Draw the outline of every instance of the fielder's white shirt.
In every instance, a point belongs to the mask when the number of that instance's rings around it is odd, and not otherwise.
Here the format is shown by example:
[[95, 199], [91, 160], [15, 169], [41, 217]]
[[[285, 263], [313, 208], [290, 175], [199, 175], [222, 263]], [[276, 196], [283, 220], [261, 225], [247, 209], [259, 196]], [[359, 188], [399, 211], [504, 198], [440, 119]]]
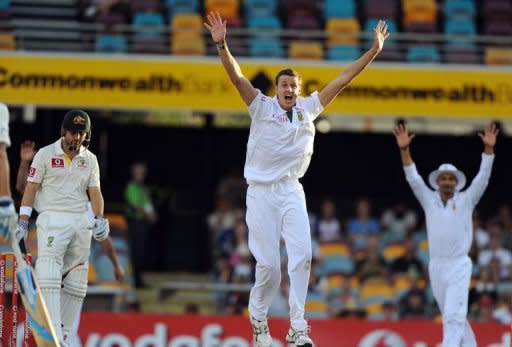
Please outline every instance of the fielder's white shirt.
[[295, 107], [294, 105], [292, 123], [288, 118], [285, 110], [281, 108], [276, 97], [272, 98], [264, 95], [258, 89], [258, 94], [249, 106], [249, 113], [252, 119], [250, 128], [244, 174], [249, 183], [269, 183], [276, 182], [284, 178], [292, 178], [297, 179], [303, 177], [309, 165], [312, 154], [315, 131], [314, 121], [323, 110], [317, 91], [306, 97], [297, 97]]
[[8, 109], [6, 105], [2, 103], [0, 103], [0, 143], [5, 143], [8, 148], [11, 144], [11, 142], [9, 134], [9, 113]]
[[36, 195], [34, 203], [34, 208], [40, 213], [47, 211], [75, 213], [85, 213], [89, 202], [86, 190], [90, 187], [100, 187], [99, 165], [96, 156], [84, 147], [82, 147], [79, 153], [70, 161], [66, 157], [61, 145], [61, 139], [52, 144], [44, 147], [39, 150], [34, 157], [28, 176], [27, 181], [41, 184], [40, 188]]
[[431, 190], [424, 182], [422, 178], [418, 173], [415, 164], [404, 167], [406, 178], [414, 193], [425, 211], [430, 259], [443, 258], [458, 258], [467, 256], [472, 242], [473, 235], [472, 218], [473, 210], [483, 194], [487, 186], [491, 172], [494, 156], [483, 153], [479, 172], [475, 177], [468, 189], [463, 192], [456, 193], [452, 199], [448, 200], [445, 207], [438, 191]]

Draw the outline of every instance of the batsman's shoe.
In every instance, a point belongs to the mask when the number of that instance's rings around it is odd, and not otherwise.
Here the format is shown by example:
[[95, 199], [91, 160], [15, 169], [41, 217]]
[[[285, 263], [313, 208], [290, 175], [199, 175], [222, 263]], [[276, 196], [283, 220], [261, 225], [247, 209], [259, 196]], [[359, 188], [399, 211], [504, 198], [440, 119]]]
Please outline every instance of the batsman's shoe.
[[298, 347], [313, 347], [313, 343], [311, 339], [308, 335], [310, 329], [309, 326], [304, 330], [296, 330], [291, 327], [290, 328], [286, 337], [286, 341], [289, 343], [293, 344]]
[[254, 317], [250, 316], [250, 320], [253, 332], [253, 337], [257, 347], [272, 347], [272, 338], [269, 331], [268, 324], [266, 320], [260, 321], [256, 320]]

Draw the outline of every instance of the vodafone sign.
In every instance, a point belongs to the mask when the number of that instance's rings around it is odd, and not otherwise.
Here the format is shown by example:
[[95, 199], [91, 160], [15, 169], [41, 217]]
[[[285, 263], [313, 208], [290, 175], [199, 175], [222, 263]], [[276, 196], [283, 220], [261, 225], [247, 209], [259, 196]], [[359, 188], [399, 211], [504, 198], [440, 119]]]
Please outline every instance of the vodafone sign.
[[[80, 335], [82, 347], [253, 347], [251, 330], [248, 321], [242, 317], [210, 316], [200, 316], [186, 315], [180, 316], [127, 313], [123, 314], [113, 313], [91, 313], [85, 312], [82, 316], [79, 335]], [[439, 347], [442, 337], [441, 325], [430, 321], [407, 321], [395, 323], [373, 322], [350, 320], [310, 320], [312, 330], [311, 335], [317, 347]], [[474, 324], [473, 328], [477, 337], [479, 347], [510, 347], [510, 331], [507, 326], [496, 324]], [[281, 319], [271, 319], [269, 323], [274, 342], [274, 347], [288, 347], [284, 338], [289, 327], [289, 321]]]

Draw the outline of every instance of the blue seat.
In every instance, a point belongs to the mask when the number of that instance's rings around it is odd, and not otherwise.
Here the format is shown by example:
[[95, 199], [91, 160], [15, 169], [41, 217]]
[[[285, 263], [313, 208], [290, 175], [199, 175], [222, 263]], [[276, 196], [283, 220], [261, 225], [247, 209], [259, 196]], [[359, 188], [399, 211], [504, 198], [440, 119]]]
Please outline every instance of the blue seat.
[[0, 10], [7, 10], [10, 6], [10, 4], [11, 0], [0, 0]]
[[267, 16], [263, 16], [259, 15], [261, 16], [253, 16], [248, 19], [247, 26], [250, 29], [281, 29], [282, 25], [278, 17], [273, 15]]
[[127, 51], [127, 41], [125, 37], [121, 35], [104, 34], [100, 34], [97, 39], [95, 46], [95, 50], [99, 52], [109, 52], [122, 53]]
[[352, 258], [349, 256], [325, 256], [321, 263], [319, 271], [322, 275], [343, 274], [352, 274], [354, 271], [354, 264]]
[[407, 61], [411, 63], [439, 63], [441, 59], [440, 57], [440, 53], [438, 48], [433, 46], [409, 46], [407, 53]]
[[173, 15], [179, 13], [197, 13], [199, 9], [199, 0], [167, 0], [165, 1], [169, 17], [171, 19]]
[[476, 26], [474, 22], [469, 20], [447, 20], [445, 23], [445, 28], [444, 30], [445, 34], [466, 35], [476, 35], [477, 33]]
[[264, 37], [266, 38], [259, 37], [255, 37], [250, 40], [249, 48], [250, 56], [255, 57], [259, 57], [282, 58], [284, 55], [284, 50], [281, 42], [279, 38], [273, 37]]
[[446, 0], [444, 4], [443, 10], [446, 18], [455, 19], [457, 18], [472, 19], [476, 16], [476, 8], [475, 3], [471, 0]]
[[276, 14], [277, 4], [277, 0], [245, 0], [244, 3], [246, 18], [250, 18], [252, 16], [272, 16]]
[[327, 55], [329, 60], [350, 61], [357, 60], [360, 56], [360, 50], [358, 46], [354, 45], [333, 45], [329, 47]]
[[330, 18], [346, 18], [357, 17], [356, 5], [354, 0], [345, 0], [341, 1], [337, 0], [325, 0], [324, 5], [324, 17], [326, 20]]
[[161, 37], [165, 28], [164, 20], [163, 16], [159, 13], [143, 12], [145, 13], [136, 13], [133, 20], [133, 25], [135, 28], [135, 36], [137, 37], [154, 38]]

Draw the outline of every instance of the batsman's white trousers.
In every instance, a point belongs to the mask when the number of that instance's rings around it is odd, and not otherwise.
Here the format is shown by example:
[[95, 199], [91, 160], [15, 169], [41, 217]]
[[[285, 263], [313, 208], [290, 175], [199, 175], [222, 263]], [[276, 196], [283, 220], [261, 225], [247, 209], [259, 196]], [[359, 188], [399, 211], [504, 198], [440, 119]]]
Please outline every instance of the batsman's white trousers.
[[62, 276], [73, 268], [80, 264], [87, 264], [90, 247], [93, 221], [88, 218], [85, 212], [81, 214], [46, 211], [40, 214], [37, 219], [37, 235], [38, 255], [36, 265], [36, 274], [53, 324], [59, 339], [62, 340], [60, 294], [62, 282]]
[[251, 252], [257, 261], [256, 265], [255, 282], [250, 294], [249, 307], [250, 314], [257, 320], [262, 320], [266, 319], [271, 302], [279, 287], [281, 278], [280, 259], [280, 238], [284, 238], [288, 257], [288, 272], [290, 280], [290, 286], [289, 301], [291, 326], [297, 330], [303, 330], [307, 328], [307, 323], [304, 318], [304, 309], [310, 273], [312, 252], [310, 229], [303, 187], [296, 179], [294, 180], [284, 180], [271, 184], [250, 184], [247, 193], [247, 208], [246, 219], [249, 231], [248, 243]]
[[443, 320], [443, 338], [442, 347], [477, 347], [475, 336], [467, 319], [468, 298], [472, 267], [472, 262], [468, 256], [460, 258], [441, 258], [431, 259], [429, 265], [429, 271], [432, 290], [441, 312]]

